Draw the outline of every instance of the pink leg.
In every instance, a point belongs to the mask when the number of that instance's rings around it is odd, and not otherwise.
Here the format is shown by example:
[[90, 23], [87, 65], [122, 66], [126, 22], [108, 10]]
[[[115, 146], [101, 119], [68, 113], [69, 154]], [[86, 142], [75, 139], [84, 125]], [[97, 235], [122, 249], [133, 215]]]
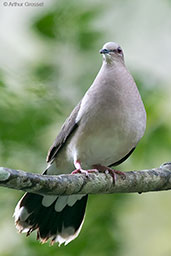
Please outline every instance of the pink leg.
[[88, 173], [93, 173], [93, 172], [97, 173], [99, 171], [97, 169], [83, 170], [81, 166], [81, 164], [79, 160], [76, 160], [74, 164], [76, 169], [77, 170], [75, 170], [70, 174], [75, 174], [79, 173], [84, 174], [87, 176], [90, 174]]
[[113, 180], [114, 185], [117, 177], [116, 176], [116, 174], [121, 175], [124, 179], [125, 177], [125, 173], [117, 170], [112, 169], [108, 167], [98, 164], [94, 165], [93, 164], [93, 168], [97, 169], [99, 172], [110, 173], [113, 179]]

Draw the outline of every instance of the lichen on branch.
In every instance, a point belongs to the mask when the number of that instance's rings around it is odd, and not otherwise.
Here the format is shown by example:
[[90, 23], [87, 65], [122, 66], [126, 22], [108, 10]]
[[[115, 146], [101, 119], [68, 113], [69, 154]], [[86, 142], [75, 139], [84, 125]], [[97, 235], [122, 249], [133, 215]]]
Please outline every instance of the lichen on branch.
[[170, 163], [166, 163], [157, 168], [146, 170], [125, 172], [125, 176], [116, 174], [116, 179], [114, 184], [112, 175], [103, 173], [90, 173], [88, 177], [83, 174], [79, 174], [71, 175], [73, 174], [53, 175], [44, 175], [25, 172], [20, 170], [16, 170], [3, 167], [0, 167], [0, 186], [18, 190], [40, 194], [53, 195], [87, 194], [117, 193], [145, 192], [167, 190], [171, 189], [171, 161]]

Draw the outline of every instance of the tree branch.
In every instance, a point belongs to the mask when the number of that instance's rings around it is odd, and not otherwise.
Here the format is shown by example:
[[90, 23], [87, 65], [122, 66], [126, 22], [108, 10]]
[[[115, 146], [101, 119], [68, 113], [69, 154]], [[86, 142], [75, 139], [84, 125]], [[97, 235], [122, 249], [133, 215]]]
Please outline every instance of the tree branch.
[[158, 168], [148, 170], [136, 171], [125, 172], [125, 176], [120, 175], [116, 175], [116, 180], [114, 185], [113, 180], [110, 174], [98, 173], [92, 173], [87, 177], [82, 174], [77, 174], [73, 175], [69, 174], [57, 175], [44, 175], [29, 173], [22, 171], [7, 168], [3, 167], [0, 167], [0, 186], [6, 187], [18, 190], [40, 194], [57, 195], [82, 194], [89, 194], [112, 193], [122, 193], [139, 192], [137, 193], [145, 192], [167, 190], [171, 189], [171, 162], [164, 164]]

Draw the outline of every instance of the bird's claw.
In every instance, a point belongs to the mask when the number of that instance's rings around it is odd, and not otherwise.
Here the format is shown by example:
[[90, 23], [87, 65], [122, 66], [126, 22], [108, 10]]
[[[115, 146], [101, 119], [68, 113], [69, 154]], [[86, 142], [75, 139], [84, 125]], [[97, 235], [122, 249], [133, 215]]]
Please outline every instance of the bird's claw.
[[123, 178], [124, 180], [126, 176], [125, 173], [117, 170], [112, 169], [108, 167], [100, 165], [93, 165], [94, 169], [95, 168], [100, 172], [102, 172], [106, 174], [110, 174], [112, 176], [113, 180], [113, 184], [115, 184], [115, 183], [117, 179], [116, 173], [118, 175], [121, 175]]
[[71, 174], [77, 174], [78, 173], [85, 174], [86, 178], [87, 177], [89, 176], [89, 173], [98, 173], [98, 170], [97, 169], [93, 169], [87, 170], [82, 169], [81, 164], [82, 163], [78, 160], [77, 159], [74, 163], [74, 164], [76, 168]]

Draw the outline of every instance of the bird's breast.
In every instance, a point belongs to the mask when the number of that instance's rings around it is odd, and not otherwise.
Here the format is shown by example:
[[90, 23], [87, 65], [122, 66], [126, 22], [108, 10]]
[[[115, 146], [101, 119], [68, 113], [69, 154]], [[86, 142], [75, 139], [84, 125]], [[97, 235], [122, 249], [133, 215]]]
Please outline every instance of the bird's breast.
[[72, 137], [68, 146], [67, 152], [69, 157], [73, 160], [80, 160], [82, 164], [82, 167], [86, 169], [91, 167], [94, 164], [99, 164], [107, 166], [122, 159], [138, 142], [143, 135], [144, 131], [144, 119], [142, 110], [139, 111], [132, 107], [130, 105], [128, 110], [128, 102], [126, 105], [119, 97], [113, 96], [113, 102], [111, 97], [107, 98], [101, 97], [100, 99], [94, 98], [90, 99], [97, 104], [90, 104], [86, 107], [81, 110], [81, 117], [78, 123], [78, 127], [75, 133]]

